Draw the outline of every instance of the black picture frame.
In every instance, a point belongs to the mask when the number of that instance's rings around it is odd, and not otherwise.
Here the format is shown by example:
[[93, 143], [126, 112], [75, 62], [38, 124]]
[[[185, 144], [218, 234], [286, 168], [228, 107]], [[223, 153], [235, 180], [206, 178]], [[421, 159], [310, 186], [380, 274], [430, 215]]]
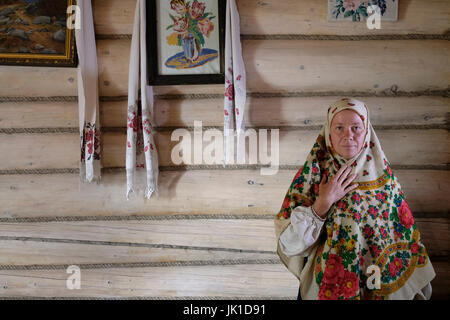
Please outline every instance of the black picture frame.
[[[10, 7], [9, 14], [0, 16], [4, 17], [2, 25], [0, 25], [0, 65], [19, 66], [71, 67], [77, 67], [78, 63], [78, 59], [75, 40], [75, 31], [67, 28], [66, 24], [68, 16], [66, 12], [68, 7], [76, 4], [76, 0], [47, 0], [47, 2], [43, 3], [44, 7], [39, 7], [33, 8], [33, 2], [17, 2], [14, 7]], [[44, 17], [39, 24], [33, 22], [39, 17]], [[63, 30], [64, 39], [55, 34]], [[0, 6], [0, 12], [3, 12], [6, 6]], [[39, 33], [39, 37], [34, 35]], [[60, 40], [54, 40], [53, 37]]]
[[148, 75], [147, 84], [152, 86], [165, 85], [182, 85], [205, 84], [223, 84], [225, 81], [225, 59], [224, 55], [225, 51], [225, 30], [226, 8], [226, 0], [216, 0], [218, 4], [219, 36], [219, 55], [220, 73], [213, 74], [165, 75], [159, 74], [158, 58], [157, 16], [156, 11], [157, 1], [170, 1], [168, 0], [147, 0], [146, 5], [146, 20], [147, 22], [146, 27], [147, 37], [146, 41], [147, 49], [147, 67]]

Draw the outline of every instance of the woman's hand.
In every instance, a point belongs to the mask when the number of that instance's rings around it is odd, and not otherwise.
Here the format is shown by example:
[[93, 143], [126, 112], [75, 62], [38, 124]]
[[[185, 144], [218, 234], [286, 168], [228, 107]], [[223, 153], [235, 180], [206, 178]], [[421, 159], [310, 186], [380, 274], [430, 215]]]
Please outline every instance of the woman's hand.
[[351, 171], [351, 167], [344, 165], [338, 171], [335, 176], [328, 181], [326, 176], [323, 176], [319, 185], [319, 195], [313, 205], [313, 209], [320, 217], [325, 218], [326, 215], [331, 206], [337, 201], [343, 198], [348, 192], [357, 188], [359, 183], [351, 184], [354, 179], [356, 178], [356, 174], [348, 175]]

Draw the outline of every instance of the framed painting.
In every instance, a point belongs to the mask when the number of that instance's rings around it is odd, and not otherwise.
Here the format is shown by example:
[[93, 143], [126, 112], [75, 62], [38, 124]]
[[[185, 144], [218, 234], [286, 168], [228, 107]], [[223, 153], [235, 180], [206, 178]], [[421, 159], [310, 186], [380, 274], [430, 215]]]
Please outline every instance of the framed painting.
[[74, 30], [67, 28], [67, 8], [76, 2], [72, 0], [0, 0], [0, 65], [33, 66], [62, 67], [77, 67], [77, 58], [75, 46], [75, 37]]
[[378, 6], [380, 14], [380, 21], [397, 21], [398, 17], [398, 0], [371, 0], [367, 1], [359, 0], [328, 0], [328, 21], [363, 21], [367, 19], [369, 15], [368, 12], [368, 6]]
[[147, 50], [148, 72], [148, 85], [204, 84], [225, 83], [224, 69], [225, 59], [224, 55], [225, 35], [225, 20], [226, 0], [195, 0], [191, 1], [185, 0], [148, 0], [147, 5]]

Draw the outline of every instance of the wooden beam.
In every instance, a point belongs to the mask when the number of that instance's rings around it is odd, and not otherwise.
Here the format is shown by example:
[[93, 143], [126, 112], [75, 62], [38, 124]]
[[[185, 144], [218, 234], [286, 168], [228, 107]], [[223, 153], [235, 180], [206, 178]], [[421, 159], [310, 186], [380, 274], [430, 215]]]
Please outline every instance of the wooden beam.
[[[15, 217], [68, 216], [77, 215], [81, 216], [128, 215], [132, 214], [145, 215], [167, 215], [187, 213], [192, 214], [276, 214], [280, 210], [283, 199], [297, 171], [293, 170], [281, 170], [275, 175], [261, 175], [260, 170], [189, 170], [185, 171], [161, 171], [159, 175], [159, 196], [146, 201], [142, 193], [133, 195], [130, 201], [126, 201], [126, 181], [125, 172], [104, 173], [101, 184], [80, 184], [78, 174], [24, 175], [3, 175], [0, 180], [0, 218]], [[448, 212], [448, 195], [450, 176], [449, 171], [429, 170], [395, 170], [413, 212]], [[137, 173], [137, 186], [144, 186], [144, 175]]]
[[[341, 96], [317, 96], [313, 97], [284, 97], [262, 98], [248, 97], [245, 111], [246, 127], [288, 127], [292, 126], [301, 127], [320, 126], [324, 124], [328, 105], [341, 98]], [[422, 126], [445, 125], [447, 121], [450, 102], [449, 98], [433, 96], [420, 96], [416, 97], [354, 97], [363, 101], [369, 106], [371, 121], [374, 126]], [[5, 102], [0, 104], [0, 129], [13, 128], [78, 128], [78, 102]], [[223, 127], [223, 98], [209, 99], [190, 99], [156, 99], [154, 108], [155, 126], [160, 127], [192, 127], [195, 120], [201, 120], [204, 126], [214, 126]], [[120, 101], [106, 101], [100, 103], [100, 119], [102, 127], [127, 127], [127, 100]]]
[[[448, 41], [442, 40], [376, 40], [348, 41], [344, 47], [339, 40], [322, 41], [308, 40], [242, 40], [244, 61], [251, 62], [246, 64], [247, 92], [292, 92], [355, 91], [369, 93], [384, 92], [394, 86], [401, 91], [447, 90], [450, 73], [448, 67]], [[0, 96], [77, 96], [76, 78], [76, 70], [72, 68], [33, 68], [6, 66], [2, 68], [1, 78]], [[131, 41], [126, 39], [119, 40], [97, 40], [97, 52], [99, 64], [99, 96], [126, 96], [128, 89], [128, 69], [129, 53]], [[154, 94], [190, 94], [194, 93], [213, 94], [224, 94], [224, 84], [215, 85], [155, 86]]]
[[[237, 0], [241, 24], [241, 34], [248, 35], [291, 34], [300, 34], [311, 35], [320, 34], [343, 35], [373, 35], [374, 31], [367, 28], [365, 21], [357, 23], [349, 21], [336, 23], [327, 21], [327, 1], [293, 0], [266, 0], [262, 2], [257, 0]], [[448, 3], [444, 0], [430, 0], [426, 2], [418, 0], [409, 0], [399, 2], [398, 21], [392, 22], [382, 21], [382, 34], [444, 34], [448, 28]], [[136, 0], [95, 0], [93, 3], [96, 34], [108, 35], [123, 34], [131, 34], [132, 30]], [[283, 16], [283, 23], [279, 22], [279, 16]]]
[[[0, 134], [0, 170], [26, 169], [77, 168], [80, 155], [78, 133], [60, 134]], [[378, 130], [377, 134], [386, 155], [392, 165], [439, 165], [444, 166], [450, 162], [450, 150], [444, 148], [440, 153], [434, 151], [450, 143], [450, 136], [447, 130], [425, 129], [427, 130]], [[288, 165], [299, 166], [303, 164], [317, 137], [320, 130], [283, 130], [279, 130], [279, 166]], [[125, 167], [126, 139], [126, 133], [124, 129], [123, 132], [108, 132], [102, 135], [103, 147], [103, 156], [102, 163], [104, 167]], [[155, 133], [155, 139], [159, 157], [159, 166], [176, 166], [179, 156], [171, 154], [184, 138], [176, 138], [177, 140], [171, 142], [173, 131]], [[263, 164], [259, 144], [261, 139], [258, 135], [265, 134], [263, 130], [247, 128], [247, 132], [255, 137], [246, 146], [246, 164]], [[191, 138], [190, 147], [191, 157], [188, 163], [183, 162], [179, 165], [202, 165], [207, 164], [206, 157], [210, 155], [214, 142], [195, 142], [195, 144], [202, 143], [202, 163], [194, 163], [194, 135], [192, 130], [186, 132], [187, 136]], [[267, 151], [271, 150], [271, 130], [267, 130]], [[216, 165], [221, 165], [222, 157], [218, 156]], [[217, 152], [222, 152], [221, 146]], [[276, 158], [272, 158], [272, 164]]]

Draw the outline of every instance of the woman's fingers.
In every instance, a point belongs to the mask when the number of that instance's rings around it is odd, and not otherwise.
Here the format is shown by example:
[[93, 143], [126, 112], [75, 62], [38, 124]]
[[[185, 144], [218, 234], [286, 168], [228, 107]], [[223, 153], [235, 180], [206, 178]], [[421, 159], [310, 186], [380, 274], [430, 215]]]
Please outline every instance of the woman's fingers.
[[344, 165], [343, 166], [342, 165], [340, 169], [339, 169], [334, 177], [335, 177], [335, 179], [339, 180], [339, 179], [343, 174], [343, 173], [348, 167]]
[[346, 180], [348, 175], [351, 171], [352, 167], [347, 167], [343, 172], [338, 179], [338, 183], [342, 185], [345, 180], [345, 178]]
[[356, 177], [357, 175], [353, 173], [353, 174], [347, 176], [347, 178], [343, 181], [342, 185], [344, 188], [348, 186]]
[[359, 185], [358, 183], [353, 183], [355, 184], [351, 184], [347, 186], [344, 190], [345, 193], [347, 193], [352, 190], [356, 189]]

